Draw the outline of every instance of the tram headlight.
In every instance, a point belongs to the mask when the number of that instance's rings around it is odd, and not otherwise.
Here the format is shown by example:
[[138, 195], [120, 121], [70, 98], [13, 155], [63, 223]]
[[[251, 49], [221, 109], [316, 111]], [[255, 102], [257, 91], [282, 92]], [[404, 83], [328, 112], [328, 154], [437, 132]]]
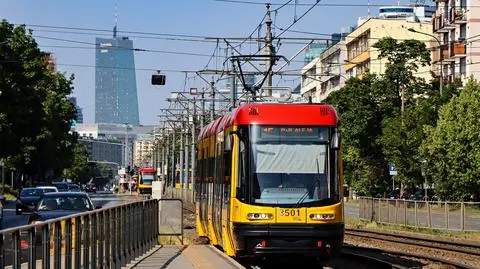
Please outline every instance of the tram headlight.
[[247, 215], [247, 219], [252, 220], [268, 220], [273, 219], [273, 214], [269, 213], [248, 213]]
[[329, 214], [331, 213], [323, 214], [318, 213], [314, 214], [310, 214], [310, 219], [315, 220], [334, 220], [335, 218], [335, 214]]

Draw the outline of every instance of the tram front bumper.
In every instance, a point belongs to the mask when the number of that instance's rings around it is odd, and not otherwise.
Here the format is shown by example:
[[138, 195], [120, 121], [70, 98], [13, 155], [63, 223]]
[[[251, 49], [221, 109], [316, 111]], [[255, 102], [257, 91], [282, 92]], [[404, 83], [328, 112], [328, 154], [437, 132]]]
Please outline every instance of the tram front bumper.
[[233, 225], [233, 231], [239, 256], [259, 256], [284, 255], [328, 256], [337, 254], [343, 243], [344, 231], [344, 223], [324, 224], [241, 224], [237, 223]]

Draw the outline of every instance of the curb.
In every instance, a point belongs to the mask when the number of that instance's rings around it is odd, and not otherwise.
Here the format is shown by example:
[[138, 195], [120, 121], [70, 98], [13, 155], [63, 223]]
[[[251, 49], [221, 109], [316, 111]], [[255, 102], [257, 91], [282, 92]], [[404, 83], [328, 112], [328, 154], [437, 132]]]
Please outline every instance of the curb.
[[214, 251], [217, 255], [222, 256], [220, 257], [226, 260], [226, 261], [235, 267], [241, 269], [247, 269], [237, 261], [215, 247], [211, 245], [208, 245], [208, 247]]

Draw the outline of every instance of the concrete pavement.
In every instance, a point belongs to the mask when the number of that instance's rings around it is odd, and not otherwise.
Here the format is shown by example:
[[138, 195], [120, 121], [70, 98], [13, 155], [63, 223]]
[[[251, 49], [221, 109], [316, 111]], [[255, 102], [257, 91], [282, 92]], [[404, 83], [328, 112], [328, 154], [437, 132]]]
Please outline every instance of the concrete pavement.
[[155, 248], [125, 267], [129, 269], [145, 269], [149, 268], [174, 269], [212, 269], [216, 268], [223, 269], [235, 269], [244, 268], [243, 266], [214, 247], [210, 245], [190, 245], [185, 247], [177, 246], [156, 246]]

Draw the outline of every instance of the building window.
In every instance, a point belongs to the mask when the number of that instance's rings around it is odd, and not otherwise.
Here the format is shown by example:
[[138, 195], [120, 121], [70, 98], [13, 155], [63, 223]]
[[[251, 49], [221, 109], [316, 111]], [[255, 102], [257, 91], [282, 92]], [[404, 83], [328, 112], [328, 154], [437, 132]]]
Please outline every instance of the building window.
[[347, 56], [350, 61], [362, 53], [368, 50], [369, 47], [370, 31], [368, 31], [366, 32], [355, 39], [347, 45], [347, 50], [348, 54]]
[[465, 40], [466, 38], [467, 26], [466, 28], [467, 24], [463, 24], [461, 25], [460, 26], [460, 32], [459, 39], [461, 40]]
[[464, 77], [466, 76], [466, 57], [462, 57], [461, 59], [460, 57], [460, 64], [459, 68], [460, 74], [463, 78]]

